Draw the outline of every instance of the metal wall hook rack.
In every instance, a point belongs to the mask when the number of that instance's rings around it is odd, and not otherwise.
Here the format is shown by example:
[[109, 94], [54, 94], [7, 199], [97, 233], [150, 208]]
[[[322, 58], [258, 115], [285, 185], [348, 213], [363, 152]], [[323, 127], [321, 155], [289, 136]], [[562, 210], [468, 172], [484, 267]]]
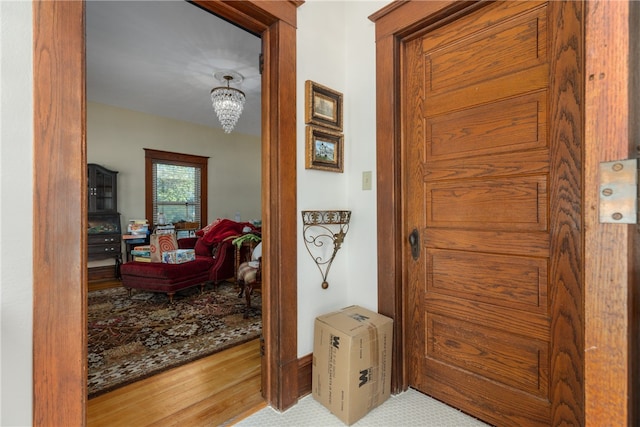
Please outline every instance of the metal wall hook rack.
[[[310, 211], [302, 211], [303, 227], [303, 239], [306, 247], [310, 255], [317, 266], [322, 277], [322, 288], [327, 290], [328, 286], [327, 277], [332, 263], [346, 236], [349, 226], [351, 211], [341, 210], [312, 210]], [[332, 251], [329, 245], [333, 245]]]

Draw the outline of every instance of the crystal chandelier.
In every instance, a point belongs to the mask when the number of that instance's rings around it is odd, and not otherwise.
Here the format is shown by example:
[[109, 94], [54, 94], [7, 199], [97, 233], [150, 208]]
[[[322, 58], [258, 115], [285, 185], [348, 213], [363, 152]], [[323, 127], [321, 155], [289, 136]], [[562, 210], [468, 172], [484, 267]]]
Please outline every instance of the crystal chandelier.
[[228, 87], [231, 80], [242, 81], [242, 76], [234, 72], [218, 72], [214, 76], [222, 82], [226, 81], [226, 87], [217, 87], [211, 90], [211, 98], [214, 109], [223, 128], [226, 133], [230, 133], [235, 126], [243, 110], [246, 97], [244, 93], [237, 89]]

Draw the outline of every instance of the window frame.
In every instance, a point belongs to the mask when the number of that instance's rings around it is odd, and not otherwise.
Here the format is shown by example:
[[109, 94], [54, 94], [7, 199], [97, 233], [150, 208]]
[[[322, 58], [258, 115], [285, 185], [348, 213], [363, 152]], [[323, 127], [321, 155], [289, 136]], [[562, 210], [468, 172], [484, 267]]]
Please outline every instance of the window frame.
[[152, 227], [155, 227], [153, 212], [153, 163], [160, 163], [183, 166], [200, 168], [200, 206], [201, 210], [200, 215], [200, 226], [202, 227], [208, 224], [207, 214], [208, 198], [208, 173], [207, 169], [209, 157], [164, 151], [146, 148], [144, 148], [145, 152], [145, 215]]

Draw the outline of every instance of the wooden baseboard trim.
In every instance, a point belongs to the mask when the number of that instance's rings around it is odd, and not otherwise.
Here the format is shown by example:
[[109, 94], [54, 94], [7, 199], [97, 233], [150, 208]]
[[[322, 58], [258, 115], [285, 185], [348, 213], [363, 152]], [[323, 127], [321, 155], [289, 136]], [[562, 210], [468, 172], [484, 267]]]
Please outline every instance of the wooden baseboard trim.
[[106, 265], [108, 266], [93, 267], [88, 269], [88, 282], [97, 281], [108, 280], [112, 280], [116, 279], [115, 271], [115, 267], [112, 265]]
[[298, 397], [300, 398], [312, 392], [312, 371], [313, 355], [312, 353], [298, 359]]

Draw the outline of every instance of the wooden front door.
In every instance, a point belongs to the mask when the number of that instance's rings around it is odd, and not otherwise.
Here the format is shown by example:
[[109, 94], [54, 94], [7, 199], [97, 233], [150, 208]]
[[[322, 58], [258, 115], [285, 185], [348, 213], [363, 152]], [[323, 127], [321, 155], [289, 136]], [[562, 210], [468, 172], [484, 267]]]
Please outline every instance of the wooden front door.
[[581, 152], [581, 28], [564, 17], [566, 13], [580, 14], [581, 3], [548, 2], [499, 2], [486, 5], [453, 20], [436, 22], [419, 37], [403, 43], [403, 173], [406, 251], [408, 373], [410, 386], [496, 425], [549, 425], [560, 420], [572, 425], [582, 425], [583, 337], [582, 333]]

